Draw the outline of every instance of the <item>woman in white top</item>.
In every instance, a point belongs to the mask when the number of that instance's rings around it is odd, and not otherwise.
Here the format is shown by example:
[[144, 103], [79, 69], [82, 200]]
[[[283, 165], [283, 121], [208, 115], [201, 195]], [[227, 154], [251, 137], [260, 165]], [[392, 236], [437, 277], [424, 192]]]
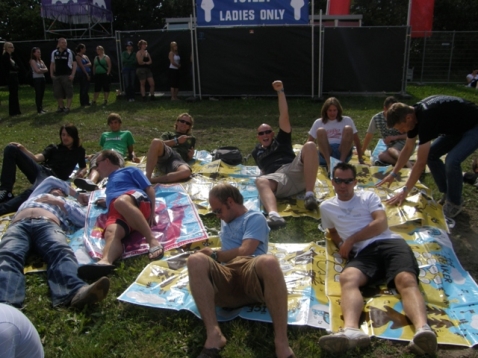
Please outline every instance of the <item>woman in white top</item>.
[[33, 81], [33, 86], [35, 90], [35, 101], [37, 109], [38, 114], [43, 114], [47, 112], [43, 110], [43, 105], [42, 105], [45, 89], [46, 80], [45, 79], [45, 75], [48, 71], [47, 67], [41, 58], [41, 51], [38, 47], [33, 47], [31, 53], [30, 66], [31, 66]]
[[178, 95], [180, 78], [179, 80], [179, 68], [181, 67], [180, 62], [180, 57], [178, 53], [178, 47], [176, 42], [170, 42], [169, 62], [170, 60], [169, 70], [168, 74], [171, 92], [171, 100], [179, 100]]
[[474, 71], [466, 76], [468, 87], [478, 88], [478, 70], [474, 70]]
[[317, 143], [319, 151], [319, 164], [322, 166], [326, 165], [329, 171], [331, 171], [330, 160], [331, 156], [343, 162], [347, 162], [351, 159], [352, 153], [352, 147], [355, 143], [360, 164], [363, 164], [360, 140], [358, 134], [357, 130], [353, 121], [350, 117], [342, 115], [343, 111], [342, 107], [338, 99], [331, 97], [324, 102], [321, 112], [322, 117], [316, 120], [309, 131], [308, 141], [313, 141]]

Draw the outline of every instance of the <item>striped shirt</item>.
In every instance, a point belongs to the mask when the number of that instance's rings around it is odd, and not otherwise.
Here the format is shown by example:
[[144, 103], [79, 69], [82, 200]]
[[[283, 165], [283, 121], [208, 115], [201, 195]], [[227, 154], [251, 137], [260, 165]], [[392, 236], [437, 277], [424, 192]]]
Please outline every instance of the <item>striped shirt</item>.
[[86, 207], [83, 207], [75, 201], [69, 200], [63, 197], [55, 197], [64, 201], [66, 211], [62, 210], [59, 206], [46, 203], [38, 202], [36, 200], [43, 197], [48, 196], [51, 190], [59, 188], [63, 193], [69, 193], [69, 184], [55, 177], [51, 176], [43, 181], [32, 193], [27, 201], [22, 204], [18, 210], [18, 212], [28, 208], [42, 208], [54, 214], [59, 220], [63, 229], [68, 230], [70, 223], [81, 228], [85, 225], [86, 213]]

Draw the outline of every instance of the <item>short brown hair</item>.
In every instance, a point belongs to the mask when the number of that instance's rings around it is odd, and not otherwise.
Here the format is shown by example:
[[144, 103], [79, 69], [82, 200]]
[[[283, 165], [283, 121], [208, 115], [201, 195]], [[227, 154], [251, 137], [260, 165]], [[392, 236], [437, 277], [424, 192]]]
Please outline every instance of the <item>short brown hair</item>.
[[242, 195], [238, 189], [230, 184], [226, 183], [220, 183], [212, 188], [209, 193], [210, 198], [212, 196], [216, 198], [220, 202], [223, 204], [227, 203], [228, 198], [232, 198], [234, 202], [240, 205], [243, 205], [244, 200]]
[[122, 121], [121, 116], [117, 113], [110, 113], [107, 119], [107, 123], [108, 125], [114, 120], [118, 120], [120, 124], [121, 122], [122, 124]]
[[403, 103], [398, 102], [391, 105], [387, 112], [387, 116], [386, 117], [387, 121], [387, 125], [389, 128], [393, 128], [396, 124], [407, 121], [406, 120], [406, 116], [409, 114], [414, 112], [414, 111], [413, 107], [411, 107]]

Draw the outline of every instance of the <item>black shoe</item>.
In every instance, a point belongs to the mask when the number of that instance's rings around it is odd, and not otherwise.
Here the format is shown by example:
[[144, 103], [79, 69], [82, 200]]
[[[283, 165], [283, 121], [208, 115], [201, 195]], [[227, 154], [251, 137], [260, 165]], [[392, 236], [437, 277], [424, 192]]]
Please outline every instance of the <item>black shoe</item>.
[[314, 195], [309, 195], [311, 196], [307, 196], [304, 200], [304, 204], [305, 208], [309, 211], [317, 211], [319, 207], [316, 199]]
[[284, 218], [275, 216], [268, 216], [267, 220], [267, 223], [271, 230], [275, 230], [286, 226], [286, 222]]
[[80, 178], [76, 178], [74, 181], [75, 186], [76, 186], [81, 189], [88, 191], [93, 191], [97, 189], [98, 189], [97, 185], [92, 181], [89, 179]]
[[86, 285], [80, 288], [72, 299], [70, 305], [71, 307], [81, 309], [88, 304], [93, 304], [102, 301], [107, 295], [109, 290], [110, 284], [110, 280], [106, 277], [102, 277], [97, 281], [90, 285]]
[[0, 203], [2, 203], [10, 200], [14, 198], [14, 196], [12, 192], [8, 190], [4, 189], [0, 190]]
[[65, 110], [65, 108], [61, 108], [59, 107], [56, 112], [57, 113], [63, 113]]

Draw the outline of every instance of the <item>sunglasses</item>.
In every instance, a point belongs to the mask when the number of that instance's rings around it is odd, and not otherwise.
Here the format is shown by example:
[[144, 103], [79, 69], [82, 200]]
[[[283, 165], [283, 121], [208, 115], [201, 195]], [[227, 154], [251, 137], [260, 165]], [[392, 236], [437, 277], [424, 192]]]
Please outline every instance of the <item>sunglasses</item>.
[[177, 122], [179, 122], [183, 124], [185, 124], [189, 126], [191, 126], [192, 123], [181, 119], [178, 119]]
[[263, 136], [263, 135], [272, 133], [272, 130], [267, 130], [259, 132], [258, 133], [259, 136]]
[[348, 185], [355, 181], [355, 178], [342, 179], [340, 178], [335, 177], [334, 179], [333, 177], [333, 181], [337, 184], [341, 184], [343, 183], [347, 185]]
[[220, 215], [222, 212], [222, 208], [214, 210], [211, 212], [216, 215]]

